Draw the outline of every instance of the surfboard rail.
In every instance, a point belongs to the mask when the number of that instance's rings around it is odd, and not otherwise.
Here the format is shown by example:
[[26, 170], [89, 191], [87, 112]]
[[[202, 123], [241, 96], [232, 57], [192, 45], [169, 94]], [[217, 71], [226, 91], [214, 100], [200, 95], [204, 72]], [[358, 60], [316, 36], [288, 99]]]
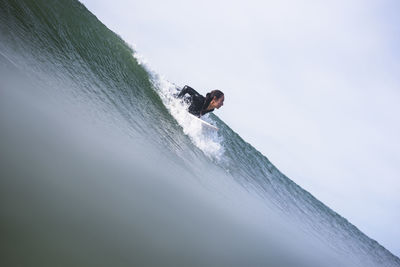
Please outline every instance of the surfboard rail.
[[202, 126], [206, 127], [210, 129], [212, 129], [218, 131], [219, 129], [215, 126], [197, 117], [192, 114], [189, 113], [190, 116], [195, 119], [201, 122]]

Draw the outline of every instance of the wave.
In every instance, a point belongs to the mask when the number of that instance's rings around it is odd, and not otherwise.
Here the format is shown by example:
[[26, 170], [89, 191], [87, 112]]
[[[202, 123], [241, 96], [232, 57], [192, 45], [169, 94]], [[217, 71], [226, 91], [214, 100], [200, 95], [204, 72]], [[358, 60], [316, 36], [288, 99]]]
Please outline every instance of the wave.
[[268, 159], [243, 139], [213, 113], [204, 118], [219, 128], [219, 132], [205, 132], [188, 116], [185, 104], [173, 96], [179, 88], [150, 68], [136, 52], [117, 35], [108, 29], [78, 1], [69, 0], [45, 1], [2, 0], [0, 4], [0, 115], [0, 143], [2, 150], [0, 190], [1, 200], [1, 225], [5, 232], [2, 238], [3, 266], [30, 265], [51, 266], [55, 265], [110, 266], [124, 265], [219, 266], [400, 266], [399, 259], [281, 173]]

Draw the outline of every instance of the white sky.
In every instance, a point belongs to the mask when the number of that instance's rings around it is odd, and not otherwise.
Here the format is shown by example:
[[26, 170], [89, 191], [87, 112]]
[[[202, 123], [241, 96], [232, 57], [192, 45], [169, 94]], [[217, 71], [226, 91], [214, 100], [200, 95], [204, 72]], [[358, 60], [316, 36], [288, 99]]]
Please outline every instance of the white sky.
[[204, 94], [213, 89], [221, 89], [225, 94], [225, 104], [216, 114], [241, 136], [264, 154], [286, 175], [395, 254], [400, 256], [400, 72], [400, 2], [384, 0], [259, 0], [204, 0], [200, 1], [180, 0], [81, 0], [102, 22], [135, 48], [159, 74], [164, 75], [166, 79], [181, 86], [187, 84]]

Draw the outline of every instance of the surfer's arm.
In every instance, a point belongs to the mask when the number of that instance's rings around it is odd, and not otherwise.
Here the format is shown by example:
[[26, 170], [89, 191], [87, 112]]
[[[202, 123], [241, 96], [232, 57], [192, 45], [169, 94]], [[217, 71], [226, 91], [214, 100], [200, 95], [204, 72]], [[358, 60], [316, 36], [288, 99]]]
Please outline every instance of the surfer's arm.
[[193, 97], [194, 96], [199, 96], [200, 94], [192, 88], [186, 85], [185, 85], [181, 91], [178, 95], [179, 98], [183, 97], [186, 94], [188, 94]]

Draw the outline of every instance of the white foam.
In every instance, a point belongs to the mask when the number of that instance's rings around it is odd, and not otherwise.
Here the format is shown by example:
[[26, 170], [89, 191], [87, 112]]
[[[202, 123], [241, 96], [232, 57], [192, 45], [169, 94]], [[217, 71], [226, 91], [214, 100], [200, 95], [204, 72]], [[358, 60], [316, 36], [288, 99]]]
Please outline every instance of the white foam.
[[[219, 160], [222, 158], [223, 153], [222, 140], [222, 136], [219, 135], [217, 131], [208, 131], [202, 127], [201, 122], [189, 115], [187, 111], [188, 105], [182, 99], [178, 99], [173, 95], [178, 93], [177, 87], [173, 83], [169, 82], [166, 78], [160, 75], [153, 70], [142, 56], [135, 52], [133, 55], [137, 60], [139, 64], [145, 68], [151, 77], [151, 81], [159, 94], [164, 104], [172, 115], [183, 129], [184, 134], [188, 135], [192, 142], [209, 157]], [[207, 114], [201, 119], [204, 119], [211, 124], [215, 125], [215, 123]]]

